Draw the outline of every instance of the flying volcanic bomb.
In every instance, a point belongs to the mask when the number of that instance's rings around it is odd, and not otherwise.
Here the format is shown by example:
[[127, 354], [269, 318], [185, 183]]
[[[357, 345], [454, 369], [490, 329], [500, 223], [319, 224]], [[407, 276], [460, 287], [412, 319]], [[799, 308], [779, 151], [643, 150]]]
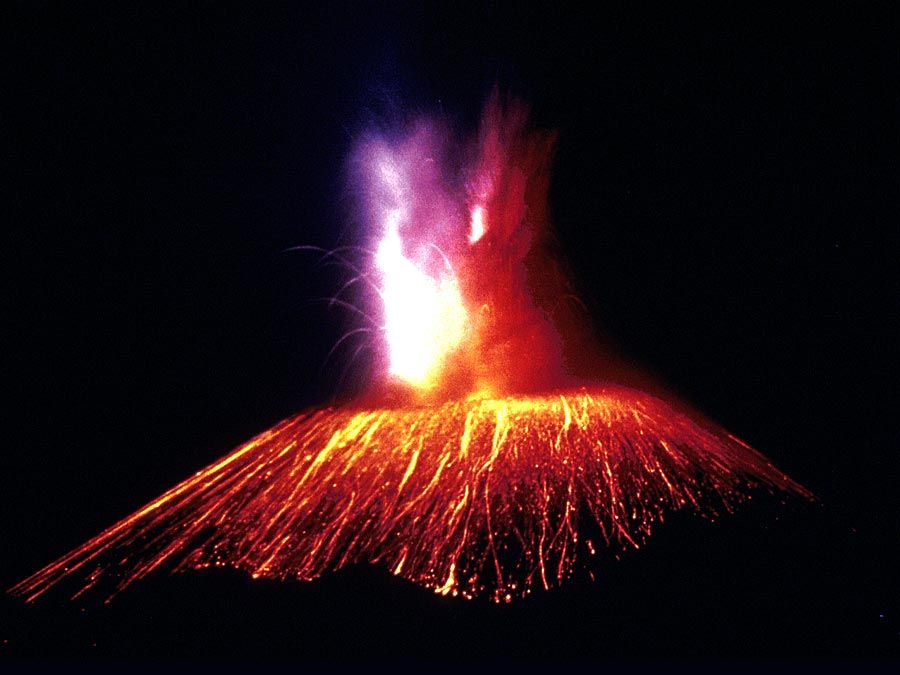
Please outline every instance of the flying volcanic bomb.
[[29, 601], [66, 579], [80, 596], [88, 590], [108, 598], [156, 570], [241, 569], [256, 578], [311, 580], [348, 565], [369, 563], [442, 594], [504, 602], [562, 584], [580, 569], [590, 570], [601, 549], [639, 548], [657, 525], [678, 509], [710, 518], [727, 513], [758, 492], [813, 497], [755, 450], [672, 399], [613, 382], [577, 317], [580, 310], [552, 248], [548, 198], [555, 134], [530, 128], [525, 106], [493, 93], [484, 110], [477, 135], [461, 144], [440, 121], [420, 119], [393, 135], [371, 133], [360, 140], [349, 164], [358, 193], [364, 255], [350, 284], [358, 285], [379, 353], [366, 392], [350, 403], [307, 411], [280, 422], [11, 589]]

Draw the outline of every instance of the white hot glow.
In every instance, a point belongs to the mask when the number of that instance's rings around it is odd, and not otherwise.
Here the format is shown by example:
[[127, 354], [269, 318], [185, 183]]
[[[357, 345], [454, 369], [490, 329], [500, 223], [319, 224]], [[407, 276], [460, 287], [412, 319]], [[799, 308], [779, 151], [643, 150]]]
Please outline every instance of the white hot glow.
[[469, 241], [472, 245], [481, 239], [485, 232], [483, 207], [477, 205], [473, 210], [471, 216], [471, 228], [469, 236]]
[[447, 353], [459, 345], [463, 338], [467, 317], [457, 281], [450, 271], [440, 279], [436, 279], [424, 272], [411, 260], [404, 256], [400, 231], [402, 210], [391, 210], [385, 218], [385, 233], [377, 248], [376, 263], [381, 274], [381, 295], [384, 306], [384, 331], [389, 349], [390, 373], [417, 387], [427, 388], [433, 384], [433, 377]]

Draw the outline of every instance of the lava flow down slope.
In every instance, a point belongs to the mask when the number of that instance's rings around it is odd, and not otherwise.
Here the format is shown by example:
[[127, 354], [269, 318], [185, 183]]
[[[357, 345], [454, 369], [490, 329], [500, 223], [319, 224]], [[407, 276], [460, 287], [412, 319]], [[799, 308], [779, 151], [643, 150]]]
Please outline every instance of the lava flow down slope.
[[365, 391], [350, 403], [306, 411], [279, 423], [11, 589], [30, 602], [65, 579], [75, 586], [76, 597], [90, 590], [109, 598], [154, 571], [233, 567], [259, 578], [311, 580], [350, 564], [372, 564], [442, 594], [502, 602], [560, 585], [580, 569], [590, 570], [601, 549], [638, 548], [670, 512], [685, 509], [710, 518], [729, 512], [758, 492], [812, 496], [745, 443], [676, 402], [618, 383], [578, 317], [578, 304], [552, 248], [548, 198], [555, 134], [530, 128], [525, 107], [494, 92], [484, 110], [477, 135], [461, 143], [442, 122], [417, 118], [394, 134], [374, 133], [362, 137], [349, 163], [358, 197], [361, 260], [352, 262], [356, 273], [339, 295], [355, 288], [354, 305], [369, 323], [353, 333], [366, 336], [377, 355]]

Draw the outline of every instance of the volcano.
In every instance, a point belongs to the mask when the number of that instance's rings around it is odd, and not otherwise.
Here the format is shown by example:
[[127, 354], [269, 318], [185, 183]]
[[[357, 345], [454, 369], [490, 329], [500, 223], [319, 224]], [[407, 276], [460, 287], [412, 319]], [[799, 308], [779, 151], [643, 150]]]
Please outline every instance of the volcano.
[[349, 334], [374, 343], [376, 358], [363, 394], [346, 404], [310, 410], [280, 422], [10, 590], [30, 601], [65, 579], [77, 584], [76, 596], [95, 591], [109, 598], [157, 569], [240, 568], [256, 578], [311, 580], [351, 564], [373, 564], [441, 594], [505, 602], [562, 584], [580, 570], [592, 571], [604, 550], [639, 547], [668, 514], [685, 509], [707, 518], [719, 517], [758, 494], [813, 496], [751, 447], [674, 400], [615, 382], [620, 371], [586, 335], [576, 296], [553, 249], [548, 194], [555, 133], [530, 128], [526, 106], [494, 93], [485, 108], [477, 135], [460, 143], [448, 123], [415, 118], [394, 132], [364, 133], [350, 162], [360, 226], [360, 261], [347, 261], [355, 273], [334, 299], [355, 308], [367, 323]]

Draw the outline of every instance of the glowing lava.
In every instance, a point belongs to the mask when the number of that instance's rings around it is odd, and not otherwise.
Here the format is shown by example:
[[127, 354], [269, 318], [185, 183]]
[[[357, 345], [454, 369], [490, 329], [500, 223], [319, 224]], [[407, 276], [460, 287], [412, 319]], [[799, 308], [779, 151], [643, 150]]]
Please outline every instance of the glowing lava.
[[98, 584], [110, 595], [164, 565], [181, 570], [228, 566], [246, 570], [255, 577], [311, 579], [353, 563], [381, 563], [395, 574], [445, 594], [486, 595], [500, 601], [562, 584], [580, 561], [589, 564], [599, 546], [638, 546], [668, 512], [685, 507], [708, 515], [729, 511], [755, 487], [806, 492], [749, 447], [720, 430], [705, 429], [656, 398], [626, 388], [608, 387], [543, 396], [463, 401], [406, 409], [326, 409], [298, 415], [277, 425], [12, 589], [31, 600], [67, 575], [82, 576], [85, 589]]
[[575, 338], [570, 288], [546, 247], [550, 229], [547, 195], [554, 134], [527, 129], [525, 109], [494, 96], [486, 107], [477, 139], [458, 145], [440, 124], [419, 122], [392, 139], [374, 135], [363, 140], [352, 164], [359, 171], [361, 210], [372, 255], [364, 265], [373, 297], [362, 298], [382, 320], [378, 334], [385, 353], [385, 378], [371, 384], [363, 403], [308, 411], [280, 423], [11, 589], [31, 601], [57, 583], [71, 577], [79, 594], [92, 587], [108, 597], [158, 569], [238, 568], [258, 577], [310, 579], [351, 564], [372, 563], [440, 593], [505, 601], [563, 583], [581, 565], [590, 570], [599, 547], [637, 547], [669, 513], [684, 508], [710, 517], [730, 510], [758, 489], [810, 495], [750, 447], [724, 431], [649, 394], [613, 384], [579, 385], [610, 366]]

